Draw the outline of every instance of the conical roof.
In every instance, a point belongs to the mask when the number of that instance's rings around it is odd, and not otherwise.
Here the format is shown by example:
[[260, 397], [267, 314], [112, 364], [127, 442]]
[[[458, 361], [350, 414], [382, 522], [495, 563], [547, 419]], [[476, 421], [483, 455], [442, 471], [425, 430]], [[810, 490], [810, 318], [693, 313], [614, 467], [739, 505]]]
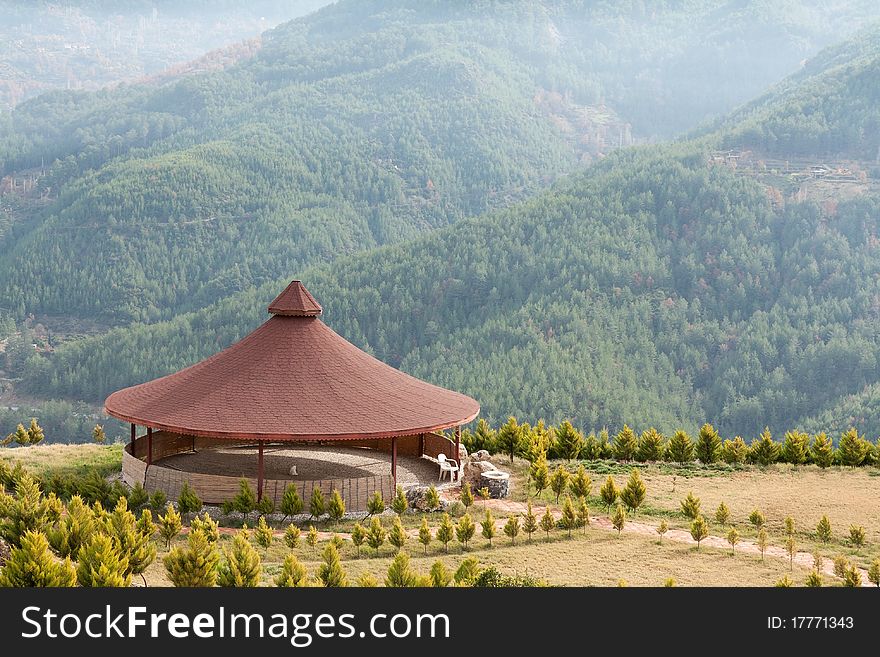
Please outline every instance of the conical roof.
[[273, 316], [245, 338], [219, 353], [174, 374], [115, 392], [105, 400], [106, 413], [124, 421], [181, 434], [220, 438], [279, 440], [334, 440], [412, 435], [448, 428], [472, 421], [479, 412], [479, 404], [468, 396], [424, 382], [379, 361], [342, 338], [317, 318], [322, 308], [299, 281], [295, 281], [269, 305]]

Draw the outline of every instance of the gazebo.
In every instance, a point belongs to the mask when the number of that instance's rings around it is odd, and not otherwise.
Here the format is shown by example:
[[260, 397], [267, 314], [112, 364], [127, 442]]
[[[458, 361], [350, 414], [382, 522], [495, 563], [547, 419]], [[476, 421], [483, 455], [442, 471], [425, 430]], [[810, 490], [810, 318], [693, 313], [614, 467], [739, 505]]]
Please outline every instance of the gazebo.
[[[105, 400], [105, 413], [131, 424], [131, 439], [123, 452], [123, 478], [130, 486], [140, 481], [149, 493], [159, 489], [174, 497], [187, 481], [205, 502], [219, 503], [235, 495], [242, 475], [256, 485], [257, 496], [271, 495], [279, 503], [287, 484], [296, 483], [304, 500], [316, 485], [327, 493], [338, 488], [350, 510], [365, 510], [367, 498], [376, 490], [390, 497], [398, 480], [398, 457], [459, 460], [461, 426], [476, 419], [480, 405], [471, 397], [424, 382], [381, 362], [342, 338], [319, 319], [323, 309], [300, 281], [294, 281], [267, 307], [271, 317], [245, 338], [209, 358], [173, 374], [115, 392]], [[309, 471], [269, 478], [264, 477], [264, 450], [275, 447], [280, 450], [290, 445], [309, 446], [341, 445], [390, 454], [390, 473], [348, 471], [346, 476], [309, 479]], [[250, 472], [229, 474], [175, 466], [174, 456], [215, 450], [219, 459], [234, 446], [254, 455]], [[454, 429], [454, 441], [437, 432]], [[138, 426], [145, 427], [145, 434], [138, 436]]]

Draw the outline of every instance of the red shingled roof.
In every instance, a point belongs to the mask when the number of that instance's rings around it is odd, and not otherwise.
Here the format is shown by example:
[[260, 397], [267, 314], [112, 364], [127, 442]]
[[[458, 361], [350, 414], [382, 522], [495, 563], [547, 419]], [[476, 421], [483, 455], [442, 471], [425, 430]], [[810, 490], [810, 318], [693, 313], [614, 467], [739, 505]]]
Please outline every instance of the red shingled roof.
[[448, 428], [472, 421], [479, 412], [479, 404], [468, 396], [426, 383], [391, 367], [370, 356], [339, 336], [316, 317], [322, 309], [301, 283], [296, 280], [269, 306], [273, 316], [245, 338], [214, 356], [174, 374], [115, 392], [105, 400], [106, 413], [124, 421], [177, 433], [217, 438], [291, 440], [350, 439], [412, 435]]

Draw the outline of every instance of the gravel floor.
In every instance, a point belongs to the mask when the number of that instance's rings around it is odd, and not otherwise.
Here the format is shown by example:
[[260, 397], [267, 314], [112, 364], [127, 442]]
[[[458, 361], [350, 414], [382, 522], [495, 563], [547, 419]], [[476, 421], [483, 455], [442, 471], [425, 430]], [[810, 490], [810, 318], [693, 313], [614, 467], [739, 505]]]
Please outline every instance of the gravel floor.
[[[323, 447], [289, 447], [271, 446], [264, 451], [264, 472], [267, 479], [315, 480], [362, 477], [366, 476], [390, 474], [391, 468], [390, 454], [370, 449], [333, 446]], [[255, 476], [257, 467], [257, 449], [253, 447], [228, 447], [202, 450], [194, 453], [180, 454], [161, 460], [162, 466], [184, 471], [231, 476]], [[398, 482], [402, 484], [428, 484], [437, 482], [439, 471], [437, 464], [425, 459], [406, 456], [398, 456], [397, 468]], [[290, 475], [290, 468], [295, 463], [297, 467], [297, 476]]]

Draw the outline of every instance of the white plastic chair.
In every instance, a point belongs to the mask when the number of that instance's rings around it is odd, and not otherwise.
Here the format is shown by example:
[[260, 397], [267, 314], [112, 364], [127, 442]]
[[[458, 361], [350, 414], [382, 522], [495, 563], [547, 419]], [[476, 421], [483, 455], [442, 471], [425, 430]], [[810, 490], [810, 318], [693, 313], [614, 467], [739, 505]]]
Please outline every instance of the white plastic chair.
[[453, 476], [459, 472], [459, 465], [457, 461], [452, 459], [448, 459], [445, 454], [439, 453], [437, 459], [440, 469], [438, 481], [442, 481], [445, 473], [449, 472], [450, 482], [454, 481]]

